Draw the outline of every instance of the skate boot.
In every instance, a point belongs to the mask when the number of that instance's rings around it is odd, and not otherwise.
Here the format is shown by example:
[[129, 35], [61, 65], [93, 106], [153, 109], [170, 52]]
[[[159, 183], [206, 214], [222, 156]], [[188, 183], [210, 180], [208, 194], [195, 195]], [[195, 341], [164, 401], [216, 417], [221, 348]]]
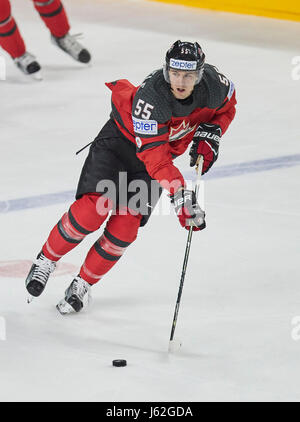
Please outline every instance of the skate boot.
[[29, 75], [33, 77], [35, 79], [41, 80], [42, 79], [41, 72], [40, 74], [41, 67], [33, 55], [27, 52], [26, 52], [21, 56], [19, 57], [14, 59], [14, 61], [16, 65], [25, 75]]
[[89, 63], [91, 59], [91, 56], [88, 50], [83, 47], [76, 39], [77, 35], [70, 35], [68, 32], [65, 36], [61, 37], [56, 37], [52, 35], [51, 34], [51, 39], [53, 43], [76, 60], [82, 63]]
[[67, 314], [80, 311], [89, 304], [91, 298], [90, 289], [91, 287], [89, 283], [84, 280], [78, 275], [72, 282], [65, 292], [65, 296], [56, 306], [57, 310], [62, 314]]
[[28, 275], [25, 282], [26, 288], [31, 296], [28, 300], [29, 303], [34, 297], [38, 297], [43, 291], [45, 287], [50, 275], [54, 270], [56, 266], [56, 262], [46, 258], [44, 254], [40, 252], [37, 257], [36, 261], [32, 266]]

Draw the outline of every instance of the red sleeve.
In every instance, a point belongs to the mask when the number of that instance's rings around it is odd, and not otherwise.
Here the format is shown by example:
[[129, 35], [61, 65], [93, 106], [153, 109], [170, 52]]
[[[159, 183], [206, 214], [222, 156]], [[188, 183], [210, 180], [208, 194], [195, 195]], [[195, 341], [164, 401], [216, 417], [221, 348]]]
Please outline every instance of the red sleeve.
[[216, 111], [214, 118], [208, 123], [211, 123], [216, 124], [220, 126], [222, 130], [222, 135], [225, 133], [233, 119], [235, 117], [236, 111], [235, 105], [237, 104], [235, 94], [235, 90], [233, 94], [230, 99], [229, 101], [227, 97], [225, 101], [224, 100], [224, 105]]
[[175, 167], [172, 161], [172, 157], [169, 145], [165, 143], [156, 147], [151, 148], [146, 150], [142, 152], [137, 153], [138, 158], [143, 161], [150, 176], [155, 179], [160, 183], [162, 187], [166, 189], [172, 194], [177, 191], [179, 187], [185, 185], [184, 179], [177, 167]]

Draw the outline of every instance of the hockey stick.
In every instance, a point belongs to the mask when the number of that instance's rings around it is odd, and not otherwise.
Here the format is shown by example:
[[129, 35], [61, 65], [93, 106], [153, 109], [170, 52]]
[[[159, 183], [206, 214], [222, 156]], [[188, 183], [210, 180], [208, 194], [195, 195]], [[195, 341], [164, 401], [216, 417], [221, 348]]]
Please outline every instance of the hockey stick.
[[[182, 344], [180, 340], [174, 339], [174, 335], [176, 326], [179, 309], [181, 298], [184, 282], [187, 266], [191, 244], [193, 231], [192, 225], [189, 230], [188, 235], [186, 246], [184, 259], [179, 288], [175, 309], [174, 314], [171, 332], [169, 343], [169, 352], [173, 352], [179, 349]], [[203, 156], [199, 155], [196, 164], [196, 170], [197, 176], [195, 188], [195, 193], [197, 199], [198, 195], [200, 184], [200, 180], [202, 172], [203, 162]]]

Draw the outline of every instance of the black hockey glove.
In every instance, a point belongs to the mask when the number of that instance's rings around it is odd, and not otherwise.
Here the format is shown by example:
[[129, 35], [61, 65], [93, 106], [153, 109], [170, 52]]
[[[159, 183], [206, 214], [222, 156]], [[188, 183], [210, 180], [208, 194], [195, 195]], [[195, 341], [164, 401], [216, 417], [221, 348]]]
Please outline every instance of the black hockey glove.
[[193, 143], [189, 153], [190, 157], [190, 166], [193, 167], [196, 163], [198, 156], [202, 155], [204, 159], [202, 174], [205, 174], [211, 167], [218, 157], [219, 143], [222, 133], [221, 129], [219, 125], [203, 123], [197, 129], [194, 135], [193, 139]]
[[200, 207], [196, 199], [195, 192], [190, 190], [180, 189], [174, 195], [170, 196], [173, 205], [177, 216], [179, 218], [180, 224], [188, 230], [193, 226], [193, 231], [203, 230], [206, 226], [205, 219], [205, 213]]

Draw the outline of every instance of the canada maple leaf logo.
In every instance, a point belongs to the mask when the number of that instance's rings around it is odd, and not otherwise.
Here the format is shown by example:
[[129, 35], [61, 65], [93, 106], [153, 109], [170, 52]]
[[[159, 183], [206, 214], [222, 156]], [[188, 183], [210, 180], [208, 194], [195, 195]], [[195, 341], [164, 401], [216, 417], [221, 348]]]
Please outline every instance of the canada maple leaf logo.
[[171, 131], [169, 136], [169, 140], [170, 142], [175, 141], [182, 138], [188, 134], [189, 133], [195, 130], [196, 126], [196, 123], [194, 126], [190, 126], [190, 122], [186, 123], [185, 120], [176, 128], [171, 128]]

